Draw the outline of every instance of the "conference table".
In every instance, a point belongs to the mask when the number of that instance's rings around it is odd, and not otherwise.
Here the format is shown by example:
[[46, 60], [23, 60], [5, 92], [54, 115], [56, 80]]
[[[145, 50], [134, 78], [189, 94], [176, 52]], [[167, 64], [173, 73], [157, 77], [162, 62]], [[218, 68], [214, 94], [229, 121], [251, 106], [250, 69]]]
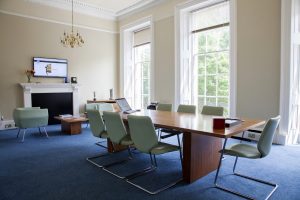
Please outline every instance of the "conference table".
[[[249, 129], [251, 129], [262, 125], [266, 122], [262, 120], [242, 119], [241, 123], [232, 127], [223, 129], [213, 129], [213, 116], [198, 114], [194, 114], [175, 112], [148, 110], [142, 110], [142, 111], [133, 113], [130, 115], [150, 116], [155, 127], [172, 129], [177, 130], [183, 133], [183, 180], [188, 183], [192, 183], [200, 178], [217, 169], [220, 156], [219, 152], [222, 148], [222, 139], [231, 137]], [[127, 122], [127, 114], [123, 114], [123, 120]]]

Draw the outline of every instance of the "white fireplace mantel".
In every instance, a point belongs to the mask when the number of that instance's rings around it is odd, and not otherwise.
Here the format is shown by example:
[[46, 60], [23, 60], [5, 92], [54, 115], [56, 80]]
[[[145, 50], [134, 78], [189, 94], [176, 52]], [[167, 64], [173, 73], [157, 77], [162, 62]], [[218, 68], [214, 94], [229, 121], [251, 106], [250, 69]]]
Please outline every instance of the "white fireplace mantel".
[[31, 107], [32, 105], [32, 98], [31, 94], [34, 93], [72, 93], [73, 95], [73, 115], [79, 115], [79, 86], [81, 86], [77, 84], [63, 83], [20, 83], [20, 85], [23, 89], [24, 101], [24, 107]]

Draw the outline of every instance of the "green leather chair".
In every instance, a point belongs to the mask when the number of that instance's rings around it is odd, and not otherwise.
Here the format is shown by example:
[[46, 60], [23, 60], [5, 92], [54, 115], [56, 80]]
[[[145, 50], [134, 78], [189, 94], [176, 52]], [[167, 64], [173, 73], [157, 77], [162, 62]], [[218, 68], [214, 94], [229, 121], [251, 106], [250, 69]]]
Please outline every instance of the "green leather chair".
[[104, 168], [102, 169], [112, 174], [117, 177], [122, 179], [126, 177], [122, 176], [121, 176], [107, 169], [110, 167], [116, 164], [120, 164], [129, 160], [132, 159], [132, 155], [130, 149], [130, 145], [133, 145], [133, 142], [130, 136], [127, 132], [122, 119], [119, 113], [117, 112], [110, 112], [104, 111], [103, 114], [103, 118], [104, 118], [107, 131], [109, 138], [112, 143], [113, 151], [115, 151], [115, 147], [114, 146], [115, 144], [120, 145], [127, 146], [127, 148], [129, 155], [128, 159], [123, 160], [108, 164], [102, 167]]
[[188, 105], [180, 104], [178, 107], [177, 112], [186, 113], [196, 114], [196, 106], [194, 105]]
[[[162, 139], [168, 138], [176, 135], [177, 136], [178, 144], [180, 147], [181, 149], [181, 145], [179, 135], [182, 133], [180, 132], [175, 130], [167, 129], [161, 129], [160, 132], [159, 138]], [[177, 112], [185, 113], [196, 114], [196, 106], [194, 105], [188, 105], [180, 104], [178, 107]]]
[[156, 110], [163, 111], [172, 111], [172, 104], [167, 104], [159, 103], [157, 106]]
[[[108, 138], [108, 134], [102, 117], [99, 111], [98, 110], [94, 110], [90, 109], [92, 110], [87, 110], [87, 113], [89, 118], [90, 128], [93, 135], [94, 136], [98, 138], [105, 139], [107, 139]], [[88, 161], [98, 167], [102, 168], [103, 166], [93, 161], [95, 159], [104, 156], [108, 155], [107, 152], [106, 154], [102, 154], [91, 157], [88, 157], [87, 160]], [[104, 148], [108, 148], [105, 146], [101, 145], [101, 143], [97, 142], [96, 144]], [[105, 142], [107, 140], [103, 141]]]
[[277, 184], [272, 183], [252, 177], [246, 176], [236, 172], [235, 171], [237, 163], [239, 157], [251, 159], [260, 159], [266, 157], [270, 153], [273, 139], [277, 128], [280, 121], [280, 116], [270, 119], [266, 124], [262, 132], [259, 140], [256, 146], [241, 143], [232, 145], [231, 147], [226, 148], [227, 137], [224, 142], [223, 148], [220, 152], [221, 154], [218, 168], [216, 174], [214, 182], [216, 188], [220, 189], [247, 199], [254, 199], [254, 198], [227, 188], [218, 184], [217, 183], [219, 172], [221, 166], [222, 160], [223, 155], [234, 156], [235, 158], [235, 162], [233, 168], [233, 174], [238, 176], [268, 185], [273, 187], [273, 189], [266, 198], [267, 199], [274, 193], [278, 186]]
[[[151, 191], [143, 187], [132, 182], [131, 180], [137, 177], [149, 172], [154, 171], [157, 167], [156, 155], [164, 154], [165, 153], [177, 151], [181, 152], [179, 146], [177, 146], [165, 143], [159, 142], [155, 130], [154, 126], [151, 120], [148, 116], [142, 116], [128, 115], [128, 120], [131, 137], [133, 141], [135, 146], [140, 152], [145, 153], [150, 155], [151, 166], [145, 169], [140, 172], [135, 173], [126, 177], [126, 181], [131, 184], [140, 189], [150, 194], [156, 194], [160, 192], [173, 186], [182, 180], [182, 178], [171, 183], [155, 191]], [[182, 157], [180, 153], [181, 166], [182, 164]]]
[[45, 128], [48, 124], [48, 120], [49, 116], [48, 113], [48, 109], [41, 109], [38, 107], [28, 107], [26, 108], [18, 108], [14, 109], [13, 114], [13, 118], [15, 122], [16, 125], [19, 129], [17, 137], [18, 137], [21, 129], [24, 129], [23, 133], [22, 142], [24, 142], [25, 135], [28, 128], [38, 128], [40, 133], [42, 133], [41, 132], [40, 128], [43, 127], [45, 133], [47, 138], [49, 137]]
[[224, 110], [224, 108], [223, 107], [219, 107], [211, 106], [204, 105], [202, 109], [202, 110], [201, 114], [206, 115], [222, 116], [223, 116]]
[[[88, 117], [87, 111], [90, 110], [96, 110], [100, 111], [100, 114], [103, 115], [103, 111], [113, 111], [114, 109], [113, 110], [113, 105], [109, 103], [89, 103], [85, 105], [86, 115], [87, 119]], [[88, 127], [89, 123], [87, 120], [87, 124], [86, 128]], [[98, 142], [97, 144], [99, 144]]]

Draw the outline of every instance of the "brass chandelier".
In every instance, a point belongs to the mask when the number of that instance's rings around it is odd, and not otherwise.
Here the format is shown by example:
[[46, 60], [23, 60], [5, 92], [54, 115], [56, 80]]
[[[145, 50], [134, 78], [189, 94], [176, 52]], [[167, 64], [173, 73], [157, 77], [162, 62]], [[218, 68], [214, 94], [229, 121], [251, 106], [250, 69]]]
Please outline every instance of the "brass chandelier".
[[77, 47], [81, 47], [84, 43], [84, 41], [82, 37], [78, 32], [78, 30], [76, 34], [74, 32], [73, 15], [73, 0], [72, 1], [72, 28], [71, 33], [68, 33], [64, 32], [63, 37], [61, 40], [62, 45], [65, 47], [70, 47], [72, 48]]

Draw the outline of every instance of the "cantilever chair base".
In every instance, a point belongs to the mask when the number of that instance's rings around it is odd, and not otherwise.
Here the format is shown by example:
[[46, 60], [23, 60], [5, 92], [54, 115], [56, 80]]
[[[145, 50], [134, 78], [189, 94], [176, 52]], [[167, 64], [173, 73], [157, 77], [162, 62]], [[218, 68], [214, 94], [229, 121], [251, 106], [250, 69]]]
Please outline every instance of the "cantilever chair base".
[[125, 178], [127, 183], [128, 183], [148, 193], [149, 194], [154, 195], [159, 193], [175, 185], [183, 180], [183, 178], [181, 178], [166, 185], [156, 190], [152, 191], [151, 191], [140, 185], [134, 183], [130, 180], [136, 179], [134, 178], [147, 174], [156, 170], [157, 168], [157, 167], [152, 165], [152, 166], [146, 168], [140, 171], [130, 175], [126, 177]]
[[[218, 184], [217, 185], [217, 181], [219, 173], [223, 158], [224, 152], [225, 147], [227, 142], [227, 137], [224, 142], [222, 151], [221, 152], [220, 159], [217, 171], [215, 176], [214, 185], [215, 183], [215, 188], [222, 190], [246, 199], [252, 200], [256, 199], [248, 195], [240, 193], [231, 189], [225, 187]], [[236, 167], [238, 159], [238, 157], [236, 157], [235, 162], [233, 168], [233, 175], [234, 175], [247, 179], [251, 180], [267, 185], [272, 186], [273, 188], [272, 190], [265, 199], [266, 200], [268, 200], [278, 187], [278, 185], [273, 183], [269, 182], [259, 179], [248, 176], [235, 172]]]
[[[276, 184], [262, 180], [248, 176], [242, 174], [236, 173], [232, 174], [238, 176], [245, 178], [246, 179], [252, 180], [257, 182], [262, 183], [266, 185], [272, 186], [273, 188], [272, 190], [265, 199], [266, 200], [268, 200], [271, 196], [276, 190], [278, 188], [278, 184]], [[248, 195], [240, 193], [231, 189], [225, 187], [218, 184], [215, 184], [215, 187], [222, 190], [233, 194], [241, 197], [247, 199], [252, 200], [256, 199]]]
[[152, 172], [156, 170], [157, 168], [157, 163], [155, 155], [154, 156], [154, 160], [153, 162], [152, 156], [150, 153], [151, 164], [152, 165], [138, 172], [136, 172], [132, 174], [125, 177], [127, 183], [128, 183], [148, 193], [149, 194], [154, 195], [159, 193], [169, 188], [170, 188], [183, 180], [183, 178], [182, 177], [156, 190], [152, 191], [151, 191], [140, 185], [136, 184], [131, 181], [132, 180], [138, 177]]
[[105, 153], [101, 154], [91, 157], [86, 158], [87, 161], [100, 168], [103, 168], [103, 166], [93, 161], [94, 159], [110, 155], [110, 153]]
[[99, 158], [102, 157], [113, 154], [111, 153], [106, 153], [98, 155], [91, 157], [86, 158], [87, 161], [98, 167], [103, 169], [105, 171], [121, 179], [124, 179], [125, 177], [126, 176], [121, 176], [109, 170], [108, 169], [108, 168], [113, 166], [116, 165], [122, 164], [127, 162], [132, 159], [132, 156], [129, 147], [128, 149], [129, 157], [126, 159], [118, 161], [104, 165], [101, 165], [93, 161], [93, 159]]
[[107, 149], [107, 146], [103, 145], [102, 144], [102, 143], [106, 143], [108, 141], [104, 140], [106, 141], [101, 141], [94, 143], [97, 145], [106, 149]]
[[131, 151], [129, 146], [127, 149], [129, 156], [127, 159], [125, 159], [111, 163], [104, 166], [103, 167], [102, 169], [107, 172], [121, 179], [125, 179], [126, 177], [127, 176], [122, 176], [115, 173], [110, 170], [108, 170], [108, 168], [113, 166], [125, 163], [131, 160], [132, 160], [132, 156]]

